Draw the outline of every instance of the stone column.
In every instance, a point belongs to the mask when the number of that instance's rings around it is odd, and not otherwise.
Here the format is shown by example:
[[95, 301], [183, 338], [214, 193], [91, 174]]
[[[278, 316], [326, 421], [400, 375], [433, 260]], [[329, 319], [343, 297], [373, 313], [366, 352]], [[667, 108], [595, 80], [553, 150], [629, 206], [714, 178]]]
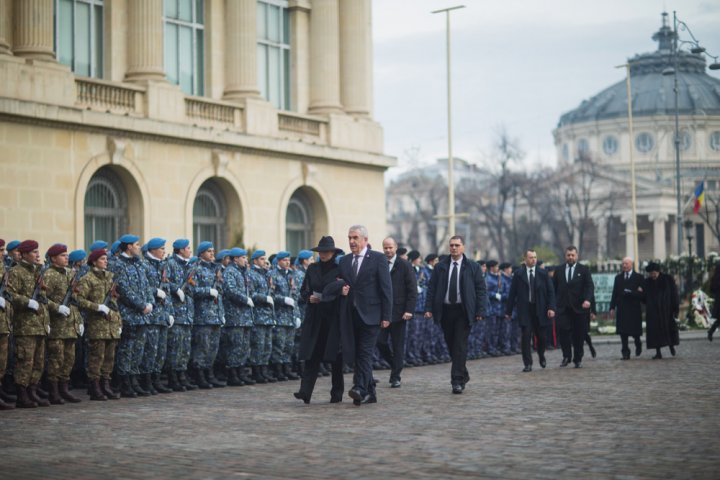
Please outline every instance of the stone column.
[[340, 0], [340, 66], [341, 102], [347, 113], [358, 116], [369, 117], [371, 112], [372, 98], [372, 43], [371, 0]]
[[591, 219], [596, 227], [597, 237], [597, 258], [598, 262], [604, 261], [607, 256], [607, 230], [608, 218], [603, 216], [604, 217], [595, 217]]
[[[55, 55], [53, 49], [53, 0], [14, 0], [14, 14], [13, 24], [15, 29], [14, 34], [13, 51], [16, 56], [51, 61], [55, 61]], [[4, 16], [0, 21], [6, 22]]]
[[11, 49], [12, 35], [12, 0], [0, 0], [0, 55], [5, 54], [12, 55]]
[[625, 248], [625, 256], [635, 259], [637, 253], [634, 248], [634, 235], [632, 231], [634, 227], [633, 225], [632, 216], [628, 215], [621, 216], [621, 221], [625, 226], [625, 230], [624, 234], [626, 247]]
[[257, 82], [257, 0], [225, 0], [225, 86], [223, 100], [240, 100], [248, 97], [259, 98], [260, 94]]
[[657, 259], [665, 259], [667, 254], [666, 245], [666, 228], [665, 226], [668, 219], [668, 214], [657, 213], [649, 215], [649, 219], [653, 224], [653, 257]]
[[127, 0], [127, 70], [124, 79], [129, 82], [142, 82], [150, 80], [159, 81], [166, 81], [164, 69], [163, 20], [163, 0]]
[[290, 14], [290, 32], [291, 37], [290, 44], [291, 68], [291, 109], [299, 113], [307, 113], [309, 101], [310, 63], [309, 57], [310, 43], [310, 13], [311, 9], [309, 0], [290, 0], [288, 7]]
[[329, 113], [341, 113], [340, 95], [339, 24], [339, 13], [338, 0], [313, 0], [312, 5], [310, 36], [310, 97], [309, 112], [322, 114]]

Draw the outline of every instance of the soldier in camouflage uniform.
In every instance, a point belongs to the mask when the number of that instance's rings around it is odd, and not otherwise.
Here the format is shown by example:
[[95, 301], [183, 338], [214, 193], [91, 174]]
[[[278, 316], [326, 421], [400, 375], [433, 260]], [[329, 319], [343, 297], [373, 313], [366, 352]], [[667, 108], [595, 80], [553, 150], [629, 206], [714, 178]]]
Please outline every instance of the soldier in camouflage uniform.
[[252, 266], [248, 273], [249, 279], [253, 293], [252, 299], [254, 303], [254, 324], [251, 335], [251, 356], [249, 362], [252, 367], [253, 379], [258, 383], [276, 382], [276, 379], [268, 372], [268, 366], [272, 349], [272, 328], [275, 322], [274, 317], [274, 301], [270, 289], [270, 281], [265, 268], [266, 262], [265, 250], [257, 250], [251, 256]]
[[[87, 369], [87, 337], [84, 333], [75, 343], [75, 362], [70, 376], [72, 385], [78, 388], [84, 387]], [[68, 260], [68, 267], [72, 270], [73, 275], [77, 274], [77, 282], [90, 270], [85, 261], [86, 255], [85, 250], [79, 249], [69, 253]], [[82, 323], [85, 324], [85, 315], [82, 309], [79, 309]]]
[[255, 384], [254, 380], [246, 376], [244, 368], [250, 353], [250, 333], [253, 326], [253, 306], [251, 284], [247, 274], [248, 260], [246, 250], [237, 247], [229, 250], [228, 255], [230, 263], [223, 273], [224, 281], [223, 298], [226, 322], [223, 331], [221, 341], [225, 348], [225, 367], [227, 371], [228, 385], [235, 386], [241, 386], [245, 384]]
[[16, 248], [21, 255], [19, 263], [12, 268], [8, 277], [7, 291], [11, 295], [14, 312], [13, 325], [16, 347], [16, 355], [15, 378], [17, 394], [17, 407], [32, 408], [51, 405], [48, 401], [37, 396], [37, 388], [43, 372], [45, 355], [46, 337], [50, 329], [47, 301], [42, 285], [42, 271], [39, 265], [40, 255], [37, 242], [33, 240], [25, 240]]
[[167, 265], [165, 259], [165, 240], [160, 238], [153, 238], [148, 242], [144, 265], [150, 290], [154, 296], [154, 309], [148, 317], [148, 324], [146, 328], [146, 338], [140, 370], [142, 387], [153, 394], [162, 393], [170, 393], [174, 390], [162, 385], [160, 377], [166, 359], [168, 327], [174, 323], [174, 313], [172, 305], [172, 299], [168, 298], [170, 291], [167, 278]]
[[[295, 284], [299, 292], [299, 290], [303, 283], [308, 266], [314, 262], [313, 252], [309, 250], [301, 250], [298, 254], [295, 264], [294, 274], [295, 276]], [[301, 321], [301, 325], [300, 328], [295, 329], [295, 335], [292, 361], [295, 369], [299, 376], [301, 375], [302, 365], [298, 358], [299, 347], [302, 330], [302, 323], [304, 320], [307, 306], [304, 304], [298, 303], [297, 308], [297, 313]]]
[[[0, 295], [0, 410], [6, 410], [15, 408], [16, 397], [6, 394], [2, 386], [2, 381], [5, 375], [9, 353], [9, 338], [11, 330], [12, 309], [11, 302], [7, 301], [4, 295]], [[4, 261], [0, 261], [0, 289], [5, 290], [9, 273], [7, 272]], [[0, 239], [0, 253], [4, 254], [5, 244], [4, 240]]]
[[280, 381], [291, 380], [297, 380], [298, 376], [293, 373], [291, 367], [291, 360], [293, 352], [294, 342], [295, 319], [296, 315], [295, 311], [300, 285], [296, 285], [293, 273], [290, 269], [290, 252], [282, 251], [276, 254], [277, 265], [271, 269], [270, 275], [273, 299], [275, 307], [275, 325], [273, 329], [272, 343], [273, 347], [270, 362], [274, 366], [276, 378]]
[[7, 245], [7, 254], [4, 259], [5, 263], [5, 266], [8, 270], [20, 262], [21, 258], [21, 254], [17, 249], [21, 242], [17, 240], [11, 240]]
[[148, 391], [142, 388], [137, 380], [140, 373], [140, 364], [143, 357], [145, 342], [145, 331], [149, 316], [154, 309], [153, 296], [149, 287], [144, 267], [140, 258], [140, 251], [139, 237], [129, 234], [121, 237], [118, 248], [120, 252], [113, 271], [117, 282], [118, 305], [122, 323], [122, 335], [116, 353], [116, 367], [120, 380], [121, 396], [131, 398], [151, 395]]
[[86, 336], [88, 340], [88, 376], [90, 383], [90, 396], [91, 400], [103, 401], [109, 399], [118, 399], [119, 395], [110, 387], [110, 379], [114, 365], [116, 348], [122, 333], [122, 323], [114, 295], [115, 285], [113, 281], [113, 274], [107, 270], [108, 257], [105, 249], [99, 249], [92, 251], [87, 262], [91, 269], [89, 273], [82, 277], [78, 283], [76, 297], [79, 306], [85, 314], [87, 321], [87, 327]]
[[69, 259], [66, 245], [56, 243], [47, 250], [46, 257], [50, 259], [51, 267], [46, 270], [43, 279], [46, 289], [46, 293], [50, 315], [50, 331], [47, 341], [47, 353], [48, 357], [47, 376], [49, 387], [49, 399], [52, 404], [63, 404], [66, 400], [72, 403], [79, 403], [80, 399], [71, 394], [68, 389], [68, 385], [75, 358], [75, 346], [78, 336], [83, 334], [83, 323], [74, 301], [73, 295], [77, 279], [75, 272], [67, 268]]
[[189, 239], [177, 239], [173, 244], [173, 255], [166, 260], [166, 274], [172, 301], [174, 316], [174, 324], [168, 331], [166, 366], [169, 382], [169, 387], [178, 392], [197, 389], [197, 386], [191, 383], [186, 374], [191, 352], [192, 328], [194, 313], [194, 307], [192, 291], [194, 280], [194, 267], [189, 266], [189, 260], [192, 255]]
[[197, 270], [194, 279], [193, 295], [195, 316], [193, 326], [192, 351], [192, 363], [196, 372], [198, 387], [206, 389], [216, 387], [224, 387], [225, 384], [217, 380], [214, 375], [213, 368], [214, 362], [218, 352], [221, 330], [224, 320], [224, 315], [221, 291], [222, 287], [221, 266], [216, 266], [213, 262], [215, 257], [213, 243], [205, 241], [198, 245], [197, 253], [199, 258]]

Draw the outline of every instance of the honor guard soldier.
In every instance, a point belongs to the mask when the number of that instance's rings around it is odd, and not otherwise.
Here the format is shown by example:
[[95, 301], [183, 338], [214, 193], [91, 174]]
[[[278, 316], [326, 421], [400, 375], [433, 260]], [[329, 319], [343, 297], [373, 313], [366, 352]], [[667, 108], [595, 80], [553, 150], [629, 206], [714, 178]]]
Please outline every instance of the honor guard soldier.
[[21, 253], [17, 249], [21, 243], [20, 241], [16, 240], [11, 240], [7, 245], [6, 249], [7, 253], [5, 259], [4, 258], [6, 268], [9, 269], [16, 265], [21, 259]]
[[44, 368], [46, 337], [50, 330], [49, 318], [43, 281], [44, 267], [40, 267], [40, 255], [37, 242], [33, 240], [25, 240], [15, 248], [20, 255], [20, 261], [11, 269], [8, 277], [7, 290], [11, 296], [14, 311], [13, 326], [16, 359], [15, 370], [15, 377], [17, 396], [17, 408], [32, 408], [51, 405], [48, 401], [37, 396], [37, 390]]
[[[6, 267], [6, 261], [0, 261], [0, 361], [0, 410], [6, 410], [15, 408], [16, 397], [6, 393], [2, 384], [6, 371], [9, 352], [9, 339], [11, 331], [12, 311], [11, 302], [4, 296], [7, 286], [7, 280], [9, 273]], [[5, 241], [0, 238], [0, 251], [4, 255]]]
[[254, 314], [254, 325], [251, 336], [251, 354], [250, 363], [253, 373], [253, 379], [258, 383], [276, 382], [276, 379], [268, 372], [268, 365], [272, 350], [272, 328], [274, 324], [274, 301], [270, 289], [270, 281], [265, 268], [266, 260], [266, 251], [257, 249], [251, 256], [252, 265], [248, 273], [254, 294], [252, 298], [255, 305]]
[[276, 254], [277, 265], [272, 268], [270, 275], [273, 301], [275, 305], [275, 325], [273, 329], [272, 348], [270, 363], [274, 365], [276, 377], [279, 381], [292, 380], [297, 380], [298, 376], [293, 373], [291, 367], [291, 360], [294, 346], [295, 312], [299, 286], [295, 284], [295, 279], [290, 267], [290, 253], [286, 251], [281, 251]]
[[[97, 401], [114, 400], [120, 397], [111, 387], [110, 380], [114, 365], [116, 349], [122, 333], [122, 324], [116, 301], [116, 284], [113, 280], [113, 274], [107, 270], [108, 258], [106, 249], [98, 249], [91, 252], [87, 263], [90, 268], [89, 273], [82, 277], [78, 283], [76, 296], [79, 307], [85, 314], [87, 321], [86, 337], [89, 345], [88, 352], [88, 377], [90, 384], [90, 399]], [[122, 388], [130, 389], [126, 378]]]
[[51, 267], [46, 270], [43, 279], [46, 289], [46, 293], [50, 315], [50, 331], [47, 341], [47, 353], [48, 357], [47, 376], [49, 387], [49, 399], [52, 404], [64, 404], [66, 399], [73, 404], [81, 400], [70, 393], [68, 387], [70, 376], [75, 360], [75, 348], [78, 337], [82, 335], [84, 327], [78, 310], [75, 304], [74, 294], [79, 276], [79, 272], [74, 272], [67, 268], [69, 257], [66, 244], [55, 244], [48, 249], [46, 257], [50, 259]]

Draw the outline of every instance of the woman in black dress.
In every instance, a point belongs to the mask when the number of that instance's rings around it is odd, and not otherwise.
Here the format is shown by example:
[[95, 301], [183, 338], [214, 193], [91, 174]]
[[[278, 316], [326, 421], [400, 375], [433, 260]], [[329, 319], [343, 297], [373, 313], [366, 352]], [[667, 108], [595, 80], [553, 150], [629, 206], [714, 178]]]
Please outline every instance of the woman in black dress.
[[344, 389], [342, 356], [340, 352], [340, 333], [339, 320], [341, 304], [347, 298], [340, 295], [344, 281], [338, 279], [340, 271], [335, 258], [343, 251], [336, 248], [332, 236], [322, 237], [317, 247], [313, 248], [320, 255], [320, 261], [309, 265], [300, 292], [300, 302], [307, 305], [301, 336], [298, 357], [306, 362], [302, 375], [300, 390], [294, 394], [295, 398], [303, 400], [307, 405], [310, 401], [318, 375], [321, 362], [330, 362], [332, 366], [332, 385], [330, 403], [341, 402]]

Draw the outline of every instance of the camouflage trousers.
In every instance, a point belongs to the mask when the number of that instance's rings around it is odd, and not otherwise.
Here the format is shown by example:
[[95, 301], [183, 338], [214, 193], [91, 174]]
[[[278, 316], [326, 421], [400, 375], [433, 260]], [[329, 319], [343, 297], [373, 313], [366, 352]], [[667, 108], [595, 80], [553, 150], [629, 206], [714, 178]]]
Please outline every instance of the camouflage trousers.
[[15, 335], [15, 352], [16, 356], [15, 375], [15, 383], [24, 387], [38, 383], [40, 380], [44, 369], [45, 349], [45, 336], [19, 336]]
[[144, 351], [146, 326], [140, 325], [130, 325], [123, 323], [121, 338], [116, 351], [116, 361], [117, 373], [120, 375], [136, 375], [140, 374], [140, 364], [142, 360]]
[[187, 324], [176, 324], [169, 328], [167, 334], [167, 352], [165, 366], [165, 370], [182, 371], [186, 371], [190, 360], [192, 341], [192, 325]]
[[0, 334], [0, 381], [2, 381], [6, 371], [8, 359], [9, 349], [9, 334]]
[[294, 347], [294, 327], [282, 326], [275, 326], [272, 331], [272, 351], [270, 359], [270, 363], [277, 364], [291, 363], [292, 354]]
[[160, 373], [165, 362], [167, 350], [167, 341], [168, 327], [163, 325], [149, 325], [144, 328], [146, 328], [145, 343], [142, 360], [140, 366], [140, 373]]
[[193, 326], [192, 333], [192, 352], [191, 354], [193, 366], [200, 369], [207, 369], [212, 368], [219, 348], [221, 329], [220, 325], [201, 325], [197, 326]]
[[255, 366], [261, 366], [268, 365], [272, 351], [273, 330], [273, 326], [256, 325], [252, 327], [250, 338], [251, 348], [250, 365]]
[[68, 381], [75, 361], [75, 350], [77, 339], [49, 339], [46, 341], [47, 347], [47, 377], [48, 381], [53, 382], [62, 381], [60, 382]]
[[222, 329], [219, 352], [218, 353], [218, 361], [219, 365], [233, 368], [245, 366], [250, 354], [250, 335], [251, 327], [226, 327]]
[[88, 341], [89, 345], [88, 352], [88, 367], [87, 371], [89, 380], [104, 379], [109, 379], [113, 370], [118, 341], [113, 339], [93, 339]]

